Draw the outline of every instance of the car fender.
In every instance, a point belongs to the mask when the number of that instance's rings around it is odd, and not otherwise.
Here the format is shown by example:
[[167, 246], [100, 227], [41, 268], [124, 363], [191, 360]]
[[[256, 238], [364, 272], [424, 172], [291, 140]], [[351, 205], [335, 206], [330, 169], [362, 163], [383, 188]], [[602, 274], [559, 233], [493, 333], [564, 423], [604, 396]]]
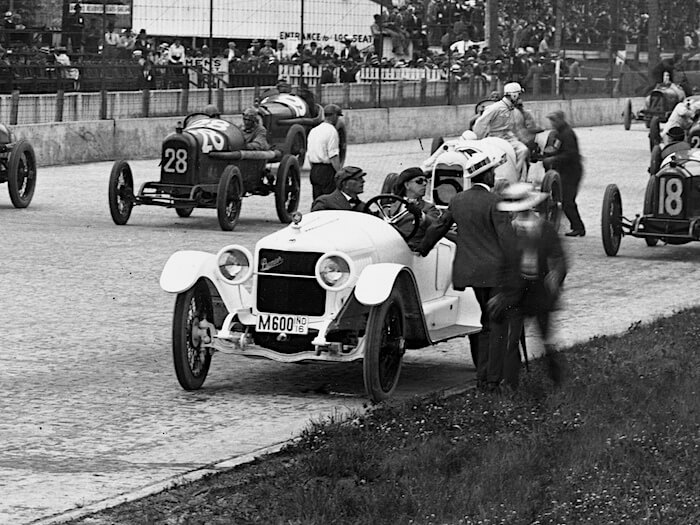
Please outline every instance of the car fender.
[[[388, 298], [397, 280], [400, 273], [405, 270], [411, 272], [405, 265], [394, 263], [379, 263], [365, 267], [359, 277], [354, 290], [356, 299], [362, 304], [370, 306], [381, 304]], [[415, 289], [415, 279], [411, 279], [414, 284]]]
[[210, 253], [198, 251], [185, 250], [173, 253], [166, 263], [160, 277], [160, 285], [163, 290], [169, 293], [180, 293], [192, 287], [200, 277], [208, 277], [212, 282], [216, 282], [216, 277], [213, 273], [216, 266], [215, 261], [215, 255]]

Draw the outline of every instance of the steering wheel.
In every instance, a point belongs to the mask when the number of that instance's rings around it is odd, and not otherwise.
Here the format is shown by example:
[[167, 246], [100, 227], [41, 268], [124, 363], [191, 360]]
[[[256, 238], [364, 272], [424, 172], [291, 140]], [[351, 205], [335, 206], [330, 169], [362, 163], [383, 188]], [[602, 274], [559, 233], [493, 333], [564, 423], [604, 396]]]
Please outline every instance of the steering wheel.
[[[410, 211], [406, 208], [410, 203], [403, 197], [393, 194], [380, 194], [368, 200], [365, 206], [365, 211], [378, 217], [394, 227], [401, 236], [407, 241], [414, 237], [417, 232], [420, 225], [421, 215], [417, 210]], [[412, 227], [410, 233], [404, 234], [397, 226], [398, 221], [408, 214], [410, 214], [412, 221]], [[400, 206], [395, 206], [396, 203], [403, 204], [403, 208]], [[391, 209], [395, 209], [394, 213]]]

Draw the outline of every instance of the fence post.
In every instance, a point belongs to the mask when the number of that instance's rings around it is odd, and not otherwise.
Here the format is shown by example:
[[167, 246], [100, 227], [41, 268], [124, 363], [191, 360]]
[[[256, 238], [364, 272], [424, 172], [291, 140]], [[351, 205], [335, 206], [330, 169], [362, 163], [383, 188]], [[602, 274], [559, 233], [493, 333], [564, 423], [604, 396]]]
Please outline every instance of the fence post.
[[55, 122], [60, 122], [63, 120], [64, 108], [64, 101], [65, 103], [64, 94], [64, 89], [58, 89], [56, 96], [56, 103]]
[[370, 83], [369, 90], [370, 100], [371, 106], [369, 107], [377, 107], [377, 84], [378, 84], [376, 80], [372, 80]]
[[184, 83], [182, 89], [182, 94], [180, 111], [179, 113], [183, 115], [187, 115], [188, 111], [189, 101], [189, 83]]
[[350, 108], [350, 83], [346, 83], [344, 84], [343, 95], [343, 105], [342, 107]]
[[107, 114], [108, 104], [107, 100], [108, 96], [108, 93], [106, 89], [100, 89], [100, 111], [99, 116], [100, 120], [107, 120]]
[[539, 95], [541, 90], [540, 87], [540, 75], [539, 71], [535, 71], [533, 74], [532, 80], [533, 90], [533, 96], [536, 96], [535, 97]]
[[324, 86], [319, 82], [318, 82], [315, 87], [315, 92], [316, 90], [315, 96], [317, 103], [321, 105], [322, 106], [324, 106], [323, 96], [323, 90], [322, 86]]
[[149, 117], [150, 103], [150, 89], [146, 88], [142, 90], [142, 117]]
[[397, 104], [398, 106], [402, 106], [405, 105], [404, 100], [404, 84], [405, 84], [403, 79], [399, 79], [397, 83], [397, 92], [396, 90]]
[[427, 102], [427, 80], [424, 75], [424, 77], [420, 80], [420, 88], [419, 105], [421, 106], [425, 106]]
[[18, 119], [18, 111], [20, 96], [19, 90], [13, 90], [11, 96], [10, 121], [10, 125], [17, 125]]
[[220, 87], [216, 89], [216, 104], [219, 110], [223, 115], [224, 113], [224, 89]]

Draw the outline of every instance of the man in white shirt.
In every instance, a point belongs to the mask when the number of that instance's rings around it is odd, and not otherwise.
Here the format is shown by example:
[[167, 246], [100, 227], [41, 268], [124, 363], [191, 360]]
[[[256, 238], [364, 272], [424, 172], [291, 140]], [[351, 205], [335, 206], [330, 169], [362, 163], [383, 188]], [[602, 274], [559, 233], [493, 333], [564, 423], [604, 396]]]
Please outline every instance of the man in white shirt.
[[324, 107], [324, 122], [311, 129], [307, 138], [307, 157], [311, 165], [310, 180], [312, 184], [314, 200], [321, 195], [333, 193], [336, 189], [335, 174], [341, 169], [339, 136], [335, 126], [343, 113], [340, 107], [334, 104], [329, 104]]

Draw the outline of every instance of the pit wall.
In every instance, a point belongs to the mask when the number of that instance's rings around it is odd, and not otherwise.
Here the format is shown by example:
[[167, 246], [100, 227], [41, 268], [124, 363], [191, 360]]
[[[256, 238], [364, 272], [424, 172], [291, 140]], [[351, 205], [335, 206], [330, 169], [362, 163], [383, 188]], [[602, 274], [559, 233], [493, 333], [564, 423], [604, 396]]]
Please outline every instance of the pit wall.
[[[159, 158], [162, 140], [173, 131], [180, 117], [87, 121], [22, 125], [11, 127], [14, 137], [28, 139], [34, 148], [39, 166], [61, 165], [114, 160], [118, 158], [131, 159]], [[469, 120], [474, 115], [474, 105], [440, 106], [344, 110], [349, 144], [353, 144], [445, 136], [457, 136], [467, 128]], [[586, 99], [525, 102], [525, 107], [531, 112], [542, 127], [547, 127], [546, 114], [555, 109], [562, 109], [573, 126], [592, 126], [622, 124], [622, 114], [629, 98], [605, 98], [601, 99]], [[643, 98], [631, 99], [633, 111], [638, 111], [643, 105]], [[240, 124], [239, 115], [226, 117], [232, 121]]]

